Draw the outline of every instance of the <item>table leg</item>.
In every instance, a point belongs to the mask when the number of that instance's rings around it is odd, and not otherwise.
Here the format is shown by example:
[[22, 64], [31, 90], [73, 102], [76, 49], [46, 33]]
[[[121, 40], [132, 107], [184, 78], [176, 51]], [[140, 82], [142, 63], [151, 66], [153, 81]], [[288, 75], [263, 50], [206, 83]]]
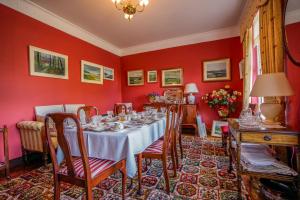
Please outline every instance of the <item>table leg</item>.
[[298, 195], [298, 199], [300, 199], [300, 188], [299, 190], [300, 186], [300, 149], [298, 146], [297, 148], [295, 147], [294, 146], [296, 154], [296, 155], [297, 172], [298, 172], [297, 182], [298, 192], [297, 197]]
[[240, 171], [241, 173], [240, 159], [241, 155], [240, 157], [241, 151], [241, 146], [237, 140], [237, 167], [236, 165], [237, 172], [238, 192], [238, 199], [241, 199], [241, 182], [242, 180], [241, 175]]
[[138, 167], [138, 189], [137, 194], [139, 195], [143, 195], [142, 187], [141, 183], [142, 185], [141, 180], [142, 182], [142, 153], [141, 153], [137, 155]]
[[232, 135], [230, 131], [229, 130], [228, 136], [229, 134], [229, 145], [227, 145], [229, 156], [229, 163], [228, 172], [231, 173], [233, 169], [232, 162], [233, 161], [232, 158], [232, 150], [231, 146], [232, 142]]

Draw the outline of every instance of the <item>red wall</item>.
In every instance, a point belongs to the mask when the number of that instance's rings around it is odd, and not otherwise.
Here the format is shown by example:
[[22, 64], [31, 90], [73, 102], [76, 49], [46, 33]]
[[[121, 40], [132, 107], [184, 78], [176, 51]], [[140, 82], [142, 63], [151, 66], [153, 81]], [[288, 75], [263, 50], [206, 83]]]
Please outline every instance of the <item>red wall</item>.
[[[295, 95], [288, 98], [289, 99], [288, 110], [288, 124], [295, 128], [300, 129], [300, 83], [299, 79], [300, 75], [300, 66], [297, 67], [288, 60], [287, 61], [287, 75], [290, 82], [294, 90], [295, 94]], [[289, 45], [290, 49], [291, 47], [291, 52], [297, 53], [296, 57], [300, 60], [300, 23], [296, 23], [294, 24], [288, 25], [287, 29], [287, 33]]]
[[[71, 103], [83, 103], [98, 106], [102, 112], [111, 109], [115, 102], [121, 101], [120, 68], [120, 58], [110, 53], [60, 31], [15, 11], [0, 4], [0, 42], [1, 46], [0, 51], [0, 73], [1, 77], [0, 90], [0, 126], [7, 123], [9, 130], [9, 150], [11, 159], [21, 156], [20, 139], [19, 134], [16, 128], [16, 123], [23, 120], [30, 120], [34, 118], [34, 106], [41, 105], [45, 105]], [[64, 54], [69, 56], [69, 80], [29, 76], [29, 65], [28, 46], [31, 45]], [[115, 71], [115, 81], [108, 81], [104, 80], [104, 85], [81, 83], [80, 78], [80, 62], [82, 59], [103, 65], [109, 67], [114, 67]], [[2, 160], [3, 156], [2, 139], [0, 139], [0, 159]]]
[[[212, 90], [221, 88], [226, 84], [230, 84], [235, 89], [242, 91], [243, 83], [239, 76], [239, 71], [238, 64], [242, 58], [242, 47], [238, 36], [234, 38], [226, 39], [215, 41], [202, 43], [155, 51], [132, 55], [121, 58], [122, 72], [122, 89], [123, 101], [133, 102], [135, 109], [141, 109], [144, 103], [148, 102], [147, 95], [152, 92], [159, 92], [162, 94], [165, 89], [161, 87], [161, 70], [168, 68], [176, 68], [181, 67], [184, 71], [184, 84], [192, 82], [196, 82], [199, 89], [201, 93], [197, 95], [197, 99], [199, 110], [204, 120], [210, 126], [213, 120], [218, 118], [215, 112], [211, 110], [208, 106], [201, 101], [200, 97], [206, 93], [211, 92]], [[232, 80], [227, 82], [218, 82], [204, 83], [202, 80], [202, 62], [208, 60], [220, 59], [223, 58], [231, 58], [232, 74]], [[145, 86], [127, 86], [127, 70], [144, 69], [145, 81]], [[147, 70], [158, 70], [158, 76], [159, 82], [149, 84], [146, 82]]]

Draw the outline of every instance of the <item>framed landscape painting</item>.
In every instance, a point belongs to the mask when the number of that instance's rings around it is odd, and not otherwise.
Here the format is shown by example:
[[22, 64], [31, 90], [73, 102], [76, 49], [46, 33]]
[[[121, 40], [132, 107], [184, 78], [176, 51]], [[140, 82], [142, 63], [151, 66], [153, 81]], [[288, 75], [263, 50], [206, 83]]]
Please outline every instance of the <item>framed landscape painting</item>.
[[211, 131], [211, 136], [220, 137], [222, 137], [222, 131], [221, 127], [224, 126], [228, 126], [228, 122], [226, 121], [215, 121], [214, 119], [213, 123], [212, 132]]
[[217, 60], [209, 61], [205, 61], [203, 64], [203, 80], [204, 82], [211, 81], [226, 81], [231, 80], [231, 72], [230, 59], [228, 58], [226, 59]]
[[81, 63], [81, 82], [88, 83], [99, 84], [103, 84], [103, 66], [97, 64], [82, 60]]
[[114, 80], [114, 69], [112, 68], [104, 67], [104, 79], [109, 80]]
[[30, 69], [30, 75], [34, 76], [38, 76], [47, 77], [53, 78], [68, 79], [68, 56], [47, 50], [32, 46], [29, 46]]
[[133, 71], [129, 71], [127, 72], [128, 80], [128, 86], [137, 86], [144, 85], [144, 71], [142, 70], [135, 70]]
[[148, 71], [147, 74], [147, 82], [150, 83], [156, 83], [157, 81], [157, 71], [155, 70], [151, 70], [153, 71]]
[[163, 87], [174, 86], [182, 86], [183, 84], [183, 69], [181, 68], [176, 68], [178, 69], [174, 69], [162, 70], [162, 85]]

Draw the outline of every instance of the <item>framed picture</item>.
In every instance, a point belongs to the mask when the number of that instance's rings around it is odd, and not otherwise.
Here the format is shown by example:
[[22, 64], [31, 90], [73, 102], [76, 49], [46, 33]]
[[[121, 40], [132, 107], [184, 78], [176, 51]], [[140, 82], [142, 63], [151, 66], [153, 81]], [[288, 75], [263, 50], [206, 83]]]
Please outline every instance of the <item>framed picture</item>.
[[217, 60], [211, 61], [205, 61], [203, 64], [203, 80], [204, 82], [209, 81], [224, 81], [231, 80], [231, 72], [230, 59], [228, 58], [226, 59]]
[[137, 86], [144, 85], [144, 71], [142, 70], [136, 70], [132, 71], [128, 71], [128, 75], [127, 73], [128, 79], [128, 86]]
[[88, 83], [99, 84], [103, 84], [103, 66], [97, 64], [82, 60], [81, 63], [81, 82]]
[[157, 71], [155, 70], [151, 70], [153, 71], [148, 71], [147, 74], [147, 82], [150, 83], [156, 83], [157, 81]]
[[212, 132], [211, 131], [211, 136], [220, 137], [222, 137], [222, 131], [221, 127], [224, 126], [228, 126], [228, 122], [226, 121], [215, 121], [214, 119], [213, 123]]
[[107, 80], [114, 80], [114, 69], [112, 68], [104, 67], [104, 79]]
[[34, 76], [38, 76], [47, 77], [53, 78], [68, 79], [68, 56], [47, 50], [32, 46], [29, 46], [30, 69], [30, 75]]
[[183, 69], [181, 68], [176, 68], [178, 69], [174, 69], [162, 70], [162, 85], [163, 87], [174, 86], [182, 86], [183, 84]]

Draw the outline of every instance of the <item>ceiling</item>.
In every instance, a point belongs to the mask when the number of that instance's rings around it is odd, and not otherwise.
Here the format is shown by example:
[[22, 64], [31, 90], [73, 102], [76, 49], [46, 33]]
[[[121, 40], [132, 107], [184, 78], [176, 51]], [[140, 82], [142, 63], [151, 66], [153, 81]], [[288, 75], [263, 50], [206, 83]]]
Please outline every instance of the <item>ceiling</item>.
[[143, 13], [136, 14], [131, 22], [125, 20], [122, 13], [115, 8], [111, 0], [29, 0], [32, 2], [80, 27], [96, 36], [121, 49], [153, 42], [195, 34], [207, 32], [218, 29], [235, 26], [237, 25], [246, 0], [151, 0]]

